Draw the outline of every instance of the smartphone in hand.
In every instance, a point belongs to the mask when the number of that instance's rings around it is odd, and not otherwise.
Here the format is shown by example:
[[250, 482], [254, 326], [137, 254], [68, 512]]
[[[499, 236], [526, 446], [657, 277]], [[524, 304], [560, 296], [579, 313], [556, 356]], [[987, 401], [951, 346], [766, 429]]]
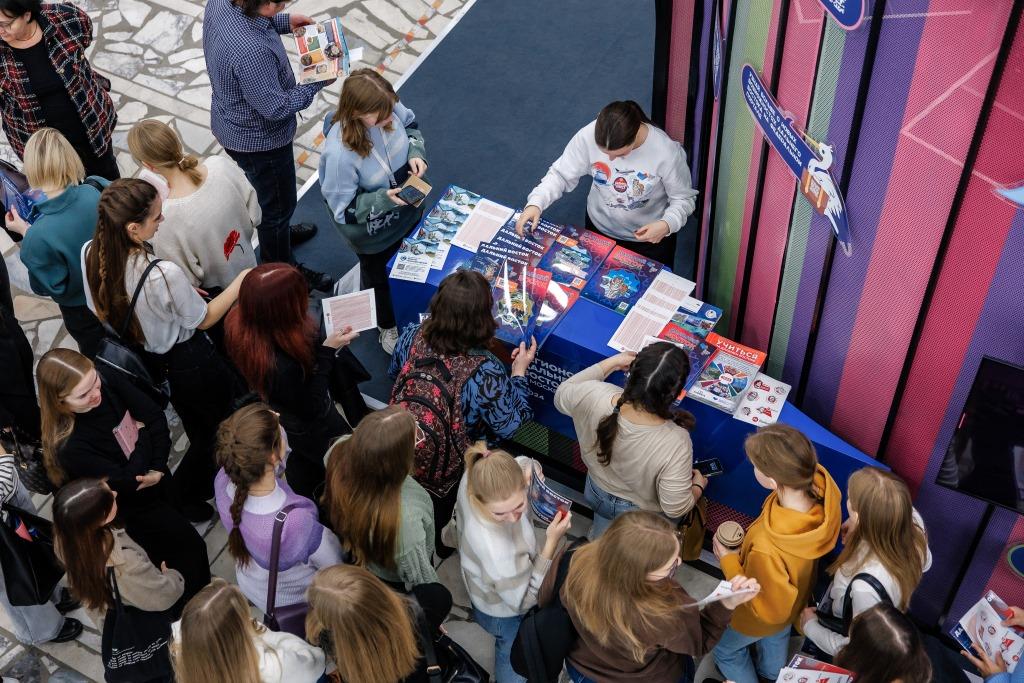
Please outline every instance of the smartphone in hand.
[[397, 193], [397, 197], [409, 205], [415, 205], [419, 202], [424, 199], [426, 195], [419, 189], [411, 185], [406, 185]]
[[706, 477], [710, 478], [724, 473], [724, 470], [720, 461], [718, 458], [712, 458], [710, 459], [693, 463], [693, 467]]

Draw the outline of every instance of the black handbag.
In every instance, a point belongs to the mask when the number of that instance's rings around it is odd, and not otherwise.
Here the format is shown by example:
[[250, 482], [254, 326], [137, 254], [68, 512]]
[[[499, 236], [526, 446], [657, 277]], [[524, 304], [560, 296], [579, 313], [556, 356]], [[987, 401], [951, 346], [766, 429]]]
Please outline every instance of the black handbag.
[[134, 291], [126, 317], [119, 332], [114, 330], [106, 321], [101, 321], [108, 336], [100, 340], [95, 360], [121, 373], [148, 395], [162, 408], [166, 408], [170, 395], [169, 385], [166, 379], [156, 379], [142, 357], [143, 351], [135, 344], [125, 341], [131, 319], [139, 297], [150, 272], [161, 260], [155, 258], [147, 265]]
[[423, 611], [418, 605], [414, 608], [417, 625], [417, 634], [427, 666], [427, 674], [431, 683], [487, 683], [490, 679], [488, 672], [478, 663], [459, 645], [447, 635], [443, 633], [433, 634]]
[[43, 452], [40, 444], [23, 440], [19, 437], [17, 427], [6, 430], [0, 431], [0, 444], [6, 451], [14, 456], [18, 477], [22, 484], [31, 492], [46, 495], [54, 493], [56, 489], [48, 477], [43, 460]]
[[[4, 584], [7, 598], [11, 605], [20, 606], [41, 605], [49, 601], [54, 590], [65, 572], [53, 550], [52, 523], [34, 514], [5, 503], [1, 507], [7, 514], [6, 518], [0, 525], [0, 565], [3, 569]], [[23, 522], [31, 537], [31, 542], [19, 535], [15, 531]]]
[[305, 640], [305, 620], [308, 609], [308, 603], [304, 602], [282, 606], [276, 606], [276, 592], [279, 567], [280, 546], [284, 523], [288, 514], [297, 504], [290, 504], [281, 509], [275, 517], [272, 539], [266, 606], [266, 611], [264, 617], [264, 624], [271, 630], [281, 632], [288, 632]]
[[827, 595], [819, 604], [816, 609], [817, 618], [819, 623], [829, 630], [844, 636], [848, 636], [850, 624], [852, 620], [852, 587], [856, 581], [862, 581], [868, 584], [876, 593], [882, 602], [892, 605], [892, 601], [886, 590], [875, 576], [865, 572], [855, 575], [850, 581], [845, 591], [841, 616], [837, 616], [833, 613], [831, 601]]
[[168, 647], [171, 635], [171, 614], [167, 611], [146, 611], [122, 603], [113, 567], [107, 567], [107, 578], [115, 603], [107, 612], [104, 620], [101, 643], [101, 655], [105, 671], [104, 678], [109, 683], [132, 683], [174, 680]]

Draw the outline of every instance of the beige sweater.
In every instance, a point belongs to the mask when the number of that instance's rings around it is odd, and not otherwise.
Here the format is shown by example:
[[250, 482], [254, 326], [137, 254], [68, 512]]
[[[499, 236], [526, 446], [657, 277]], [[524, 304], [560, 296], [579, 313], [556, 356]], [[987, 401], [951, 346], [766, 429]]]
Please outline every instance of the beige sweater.
[[600, 421], [613, 412], [614, 403], [623, 388], [603, 381], [605, 376], [598, 363], [571, 377], [560, 385], [555, 393], [554, 402], [557, 409], [572, 418], [582, 454], [590, 478], [604, 491], [632, 502], [642, 509], [662, 513], [671, 518], [681, 517], [693, 507], [694, 499], [691, 491], [693, 456], [689, 432], [670, 421], [654, 426], [634, 424], [623, 416], [619, 416], [619, 430], [613, 445], [611, 462], [606, 467], [598, 461], [597, 428]]

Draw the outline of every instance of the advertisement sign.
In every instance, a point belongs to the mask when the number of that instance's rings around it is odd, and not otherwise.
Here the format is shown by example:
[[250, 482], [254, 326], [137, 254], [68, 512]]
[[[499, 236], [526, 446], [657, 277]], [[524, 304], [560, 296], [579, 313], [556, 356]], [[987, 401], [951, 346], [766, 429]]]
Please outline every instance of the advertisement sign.
[[853, 30], [860, 26], [863, 20], [865, 0], [820, 0], [825, 9], [841, 27], [847, 30]]

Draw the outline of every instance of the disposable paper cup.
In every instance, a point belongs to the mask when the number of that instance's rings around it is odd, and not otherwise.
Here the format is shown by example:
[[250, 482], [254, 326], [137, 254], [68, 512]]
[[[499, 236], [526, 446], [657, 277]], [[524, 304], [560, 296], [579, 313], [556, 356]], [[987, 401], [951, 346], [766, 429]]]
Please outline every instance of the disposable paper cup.
[[738, 523], [734, 521], [725, 521], [718, 526], [715, 536], [719, 543], [730, 549], [738, 549], [742, 543], [745, 533], [743, 527]]

